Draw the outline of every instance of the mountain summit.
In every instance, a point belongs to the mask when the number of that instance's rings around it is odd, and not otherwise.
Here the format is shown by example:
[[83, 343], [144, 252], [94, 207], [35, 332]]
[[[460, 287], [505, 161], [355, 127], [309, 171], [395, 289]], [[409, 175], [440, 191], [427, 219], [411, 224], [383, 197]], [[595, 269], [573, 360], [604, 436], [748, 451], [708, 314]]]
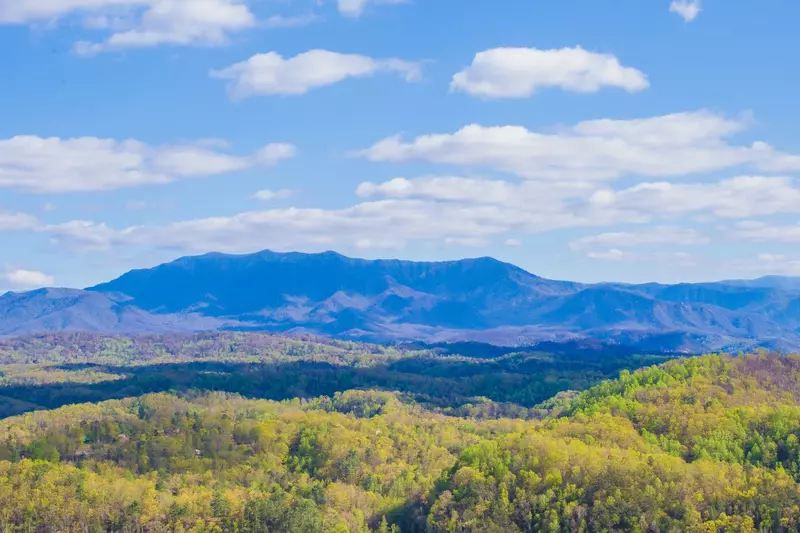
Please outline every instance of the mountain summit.
[[246, 255], [208, 254], [183, 258], [148, 269], [135, 270], [86, 290], [44, 289], [27, 293], [8, 293], [0, 298], [0, 335], [11, 335], [44, 330], [76, 329], [106, 332], [137, 332], [188, 331], [229, 328], [289, 332], [310, 332], [355, 339], [448, 341], [465, 340], [514, 345], [588, 338], [628, 344], [646, 349], [672, 349], [698, 351], [759, 345], [787, 349], [800, 347], [800, 283], [792, 278], [765, 278], [761, 280], [669, 285], [584, 284], [544, 279], [509, 264], [488, 257], [438, 262], [352, 259], [334, 252], [310, 254], [264, 251]]

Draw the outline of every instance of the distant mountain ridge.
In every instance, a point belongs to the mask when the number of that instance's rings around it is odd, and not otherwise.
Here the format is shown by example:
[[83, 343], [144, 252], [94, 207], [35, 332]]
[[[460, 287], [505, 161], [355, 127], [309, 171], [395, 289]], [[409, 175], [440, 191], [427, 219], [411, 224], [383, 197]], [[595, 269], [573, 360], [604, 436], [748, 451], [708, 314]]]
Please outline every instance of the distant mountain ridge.
[[591, 339], [655, 350], [695, 351], [765, 347], [788, 350], [800, 349], [800, 279], [771, 276], [759, 279], [670, 285], [652, 283], [636, 285], [615, 283], [589, 284], [544, 279], [510, 264], [487, 257], [439, 262], [352, 259], [334, 252], [310, 254], [265, 251], [246, 255], [208, 254], [183, 258], [151, 268], [131, 271], [114, 280], [84, 289], [43, 289], [0, 296], [0, 335], [9, 336], [41, 331], [72, 330], [130, 333], [232, 329], [314, 333], [361, 340], [446, 342], [451, 341], [487, 342], [502, 345], [529, 345], [534, 343]]

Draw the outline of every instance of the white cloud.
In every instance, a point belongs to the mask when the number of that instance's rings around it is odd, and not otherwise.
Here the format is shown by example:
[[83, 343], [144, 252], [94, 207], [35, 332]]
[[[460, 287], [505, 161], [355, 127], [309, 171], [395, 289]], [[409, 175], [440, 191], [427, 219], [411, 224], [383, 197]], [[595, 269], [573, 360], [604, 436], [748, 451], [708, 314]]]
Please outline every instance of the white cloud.
[[[104, 225], [80, 220], [44, 228], [55, 241], [83, 249], [100, 249], [115, 246], [145, 245], [196, 251], [219, 250], [233, 252], [251, 251], [263, 248], [288, 249], [323, 246], [334, 246], [366, 248], [386, 247], [401, 248], [409, 241], [423, 241], [444, 244], [479, 246], [510, 233], [538, 233], [560, 228], [601, 226], [617, 223], [645, 222], [649, 217], [605, 207], [597, 208], [586, 201], [593, 189], [574, 183], [558, 185], [536, 182], [512, 183], [452, 177], [440, 178], [429, 177], [405, 181], [408, 185], [403, 194], [396, 194], [398, 180], [380, 184], [363, 184], [357, 189], [360, 196], [383, 196], [388, 198], [364, 202], [341, 209], [308, 209], [290, 208], [253, 211], [227, 217], [216, 217], [180, 222], [163, 226], [134, 227], [117, 230]], [[266, 198], [274, 197], [274, 193], [265, 193]], [[516, 245], [512, 238], [507, 244]]]
[[586, 254], [588, 258], [606, 261], [621, 261], [630, 257], [631, 253], [627, 252], [617, 249], [610, 249], [610, 250], [598, 252], [590, 252]]
[[559, 182], [529, 181], [514, 183], [508, 181], [448, 176], [430, 176], [413, 179], [397, 178], [379, 184], [368, 182], [361, 183], [356, 190], [357, 197], [368, 198], [377, 196], [396, 199], [417, 199], [446, 205], [477, 206], [492, 206], [500, 208], [514, 217], [517, 226], [531, 232], [539, 232], [557, 228], [594, 226], [625, 222], [644, 222], [650, 219], [649, 214], [643, 214], [635, 209], [624, 210], [611, 206], [597, 205], [591, 201], [597, 188], [591, 183], [569, 181]]
[[[231, 252], [245, 252], [264, 248], [287, 249], [316, 249], [320, 247], [401, 248], [410, 242], [479, 246], [489, 242], [504, 242], [511, 247], [519, 244], [519, 236], [570, 228], [595, 228], [626, 224], [642, 224], [639, 229], [622, 232], [607, 232], [572, 241], [571, 248], [589, 252], [593, 258], [656, 259], [653, 253], [615, 252], [638, 246], [697, 245], [707, 243], [708, 239], [695, 230], [658, 224], [678, 213], [693, 212], [714, 218], [770, 211], [758, 207], [763, 198], [744, 186], [733, 199], [724, 193], [735, 180], [724, 180], [715, 184], [685, 184], [686, 189], [665, 200], [657, 188], [601, 189], [583, 182], [504, 181], [473, 178], [427, 176], [415, 179], [398, 178], [382, 183], [363, 182], [355, 191], [364, 201], [339, 209], [277, 208], [250, 211], [230, 216], [210, 217], [157, 226], [139, 226], [117, 229], [105, 224], [79, 220], [37, 228], [57, 242], [80, 249], [106, 249], [116, 246], [152, 246], [196, 252], [216, 250]], [[264, 190], [255, 197], [265, 200], [286, 197], [289, 192]], [[665, 259], [687, 263], [689, 259], [666, 254]], [[754, 228], [743, 225], [736, 228], [740, 232]]]
[[663, 252], [641, 253], [625, 251], [616, 248], [603, 251], [597, 251], [589, 252], [585, 255], [591, 259], [603, 261], [613, 261], [617, 262], [624, 261], [649, 262], [668, 262], [671, 266], [675, 266], [683, 268], [688, 268], [696, 266], [696, 261], [692, 255], [684, 252]]
[[800, 259], [796, 257], [789, 257], [783, 254], [762, 253], [754, 258], [746, 258], [735, 261], [734, 265], [740, 270], [747, 271], [756, 275], [775, 275], [800, 276]]
[[38, 219], [30, 215], [22, 213], [4, 211], [0, 210], [0, 231], [23, 231], [37, 228], [40, 225]]
[[800, 223], [789, 225], [772, 225], [766, 222], [760, 221], [744, 221], [736, 224], [733, 233], [733, 237], [743, 240], [758, 242], [769, 242], [796, 243], [800, 242]]
[[706, 172], [742, 166], [750, 166], [771, 171], [800, 169], [800, 156], [783, 154], [761, 141], [747, 146], [731, 144], [725, 139], [745, 129], [746, 119], [731, 119], [705, 111], [699, 111], [631, 120], [613, 120], [609, 119], [585, 121], [553, 133], [534, 132], [520, 126], [493, 126], [469, 125], [452, 134], [429, 134], [405, 142], [398, 136], [390, 137], [354, 154], [375, 161], [399, 162], [418, 161], [459, 166], [476, 167], [511, 173], [528, 179], [577, 180], [606, 180], [628, 175], [664, 177]]
[[256, 17], [241, 0], [19, 0], [0, 0], [0, 23], [19, 24], [56, 21], [69, 16], [80, 15], [87, 29], [107, 31], [111, 34], [104, 41], [81, 41], [75, 44], [76, 53], [90, 55], [106, 51], [154, 46], [163, 44], [216, 46], [226, 43], [231, 33], [256, 26]]
[[114, 33], [105, 41], [97, 43], [84, 41], [76, 43], [75, 49], [79, 54], [88, 55], [106, 51], [130, 48], [141, 48], [165, 44], [172, 45], [193, 45], [218, 46], [227, 43], [229, 32], [240, 31], [255, 26], [256, 18], [245, 5], [235, 0], [194, 0], [190, 1], [170, 0], [154, 0], [148, 7], [134, 26], [127, 30]]
[[633, 232], [609, 232], [581, 238], [568, 243], [573, 250], [582, 250], [594, 247], [606, 247], [610, 246], [616, 248], [635, 247], [651, 245], [696, 245], [707, 244], [710, 240], [693, 229], [667, 226], [657, 226]]
[[105, 250], [112, 246], [124, 244], [128, 236], [143, 228], [134, 226], [121, 230], [116, 230], [103, 223], [96, 223], [92, 221], [74, 220], [63, 223], [43, 226], [38, 230], [48, 234], [52, 242], [69, 246], [82, 251], [90, 251]]
[[262, 165], [272, 166], [282, 160], [294, 158], [297, 154], [297, 149], [294, 145], [286, 143], [270, 143], [257, 151], [255, 155], [255, 161]]
[[505, 241], [505, 245], [508, 246], [517, 247], [522, 245], [522, 241], [519, 239], [514, 238], [510, 238]]
[[400, 248], [409, 240], [429, 240], [441, 242], [468, 239], [472, 242], [502, 234], [518, 224], [518, 213], [492, 206], [441, 205], [419, 200], [386, 200], [358, 204], [349, 208], [329, 210], [289, 208], [247, 212], [228, 217], [215, 217], [175, 223], [157, 227], [132, 227], [117, 231], [105, 225], [80, 220], [44, 228], [58, 242], [82, 249], [99, 249], [117, 245], [150, 245], [196, 251], [218, 250], [231, 252], [250, 251], [264, 248], [291, 249], [321, 245], [374, 247], [380, 245]]
[[698, 265], [697, 264], [696, 258], [691, 254], [684, 252], [657, 252], [646, 255], [645, 259], [685, 268], [692, 268]]
[[308, 13], [304, 14], [292, 16], [276, 15], [268, 17], [265, 22], [266, 26], [270, 28], [292, 28], [299, 27], [311, 24], [320, 20], [319, 16], [313, 13]]
[[123, 7], [140, 7], [149, 5], [150, 0], [23, 0], [0, 0], [0, 23], [13, 24], [20, 24], [41, 21], [56, 20], [77, 12], [90, 13], [95, 13], [108, 9]]
[[587, 51], [580, 47], [544, 50], [531, 48], [496, 48], [476, 53], [471, 65], [453, 76], [450, 86], [451, 90], [489, 98], [519, 98], [528, 97], [542, 89], [555, 87], [574, 92], [596, 92], [605, 87], [616, 87], [632, 92], [642, 91], [649, 86], [648, 78], [637, 69], [622, 66], [616, 56]]
[[295, 147], [285, 144], [271, 144], [250, 156], [235, 156], [211, 150], [201, 145], [150, 146], [135, 140], [120, 141], [90, 137], [63, 139], [55, 137], [17, 136], [0, 142], [0, 187], [17, 188], [36, 193], [51, 193], [108, 190], [139, 185], [165, 183], [179, 179], [233, 172], [261, 165], [272, 165], [283, 159], [294, 156]]
[[631, 209], [658, 214], [674, 214], [692, 212], [705, 212], [721, 218], [738, 218], [800, 212], [800, 190], [793, 179], [786, 177], [742, 176], [711, 183], [681, 183], [677, 184], [665, 182], [642, 183], [620, 191], [605, 189], [595, 193], [595, 201], [606, 206], [624, 210]]
[[411, 0], [337, 0], [339, 12], [344, 16], [353, 17], [360, 17], [368, 5], [393, 5], [407, 3]]
[[106, 8], [119, 4], [108, 2], [104, 0], [95, 1], [91, 0], [69, 0], [65, 2], [53, 2], [46, 0], [23, 2], [12, 0], [0, 0], [0, 24], [22, 24], [38, 22], [53, 22], [74, 11]]
[[669, 7], [670, 12], [677, 14], [687, 22], [693, 21], [701, 11], [700, 0], [673, 0]]
[[[743, 176], [706, 183], [647, 182], [620, 189], [609, 188], [592, 182], [526, 180], [516, 183], [510, 181], [448, 176], [428, 176], [414, 179], [396, 178], [382, 183], [364, 182], [357, 187], [356, 194], [362, 198], [416, 199], [470, 205], [493, 205], [525, 214], [519, 220], [527, 220], [530, 226], [539, 228], [600, 226], [624, 222], [644, 223], [659, 219], [669, 219], [681, 214], [692, 213], [710, 220], [721, 218], [741, 218], [800, 212], [800, 188], [793, 179], [785, 177]], [[676, 244], [704, 237], [668, 227], [657, 227], [644, 233], [609, 234], [603, 239], [636, 240], [672, 241]], [[621, 247], [621, 244], [606, 242], [608, 246]]]
[[22, 269], [18, 269], [3, 273], [0, 277], [14, 289], [32, 289], [41, 287], [54, 286], [54, 278], [42, 272]]
[[371, 76], [379, 72], [395, 72], [400, 74], [408, 81], [417, 81], [420, 76], [420, 64], [396, 59], [374, 59], [363, 55], [338, 53], [325, 50], [312, 50], [287, 59], [275, 52], [254, 55], [247, 60], [220, 70], [211, 70], [210, 75], [215, 78], [229, 80], [228, 92], [232, 99], [241, 99], [257, 95], [295, 95], [304, 94], [310, 90], [340, 82], [348, 78]]
[[[641, 183], [624, 189], [601, 188], [596, 184], [574, 181], [559, 181], [553, 182], [528, 180], [517, 183], [508, 181], [446, 176], [429, 176], [415, 179], [397, 178], [382, 183], [364, 182], [357, 187], [356, 195], [363, 198], [381, 197], [402, 200], [411, 199], [459, 205], [492, 205], [515, 215], [518, 228], [528, 232], [538, 232], [559, 228], [605, 226], [626, 222], [645, 223], [691, 213], [713, 220], [723, 218], [743, 218], [800, 212], [800, 187], [793, 179], [785, 177], [741, 176], [708, 183]], [[573, 247], [605, 246], [615, 248], [648, 245], [690, 245], [707, 243], [709, 239], [692, 229], [661, 225], [633, 232], [611, 232], [574, 241]]]
[[773, 254], [763, 253], [758, 255], [758, 259], [762, 261], [776, 261], [785, 260], [787, 256], [780, 254]]
[[276, 191], [270, 190], [259, 190], [254, 194], [254, 198], [259, 200], [266, 201], [276, 200], [281, 199], [285, 199], [291, 197], [294, 193], [294, 191], [286, 189]]
[[378, 196], [401, 199], [406, 198], [417, 198], [435, 200], [511, 205], [516, 203], [530, 205], [530, 201], [535, 201], [537, 205], [552, 204], [551, 202], [566, 198], [588, 198], [596, 189], [593, 184], [581, 182], [550, 182], [530, 181], [514, 183], [508, 181], [450, 176], [428, 176], [413, 179], [397, 178], [378, 184], [370, 182], [361, 183], [356, 190], [356, 195], [363, 198]]

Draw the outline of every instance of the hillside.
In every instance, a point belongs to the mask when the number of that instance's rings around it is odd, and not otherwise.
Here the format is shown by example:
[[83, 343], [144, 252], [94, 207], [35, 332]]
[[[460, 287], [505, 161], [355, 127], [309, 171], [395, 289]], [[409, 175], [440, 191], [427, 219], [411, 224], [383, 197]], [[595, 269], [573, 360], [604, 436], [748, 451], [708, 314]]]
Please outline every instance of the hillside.
[[755, 355], [728, 356], [718, 355], [668, 362], [663, 365], [633, 372], [623, 371], [620, 379], [602, 383], [567, 401], [555, 402], [551, 416], [566, 416], [577, 421], [604, 415], [626, 418], [646, 441], [688, 461], [705, 459], [784, 470], [800, 481], [800, 356], [777, 356], [762, 352]]
[[760, 280], [670, 285], [583, 284], [543, 279], [507, 263], [488, 258], [443, 262], [351, 259], [332, 252], [317, 254], [263, 252], [249, 255], [210, 254], [184, 258], [149, 269], [131, 271], [114, 280], [80, 291], [61, 289], [6, 294], [0, 298], [0, 336], [43, 331], [76, 330], [103, 332], [146, 333], [230, 329], [310, 333], [370, 341], [474, 341], [516, 346], [545, 341], [596, 339], [646, 350], [697, 352], [721, 349], [746, 349], [758, 346], [787, 350], [800, 349], [800, 283], [791, 278], [764, 278]]
[[315, 337], [295, 338], [262, 333], [214, 332], [208, 333], [131, 336], [72, 333], [0, 339], [0, 417], [38, 409], [49, 409], [72, 403], [95, 402], [166, 391], [216, 390], [275, 400], [331, 395], [354, 388], [398, 391], [408, 398], [433, 410], [482, 417], [512, 416], [526, 418], [538, 416], [535, 405], [566, 390], [585, 389], [626, 370], [669, 360], [666, 356], [642, 355], [603, 346], [592, 348], [558, 344], [533, 351], [521, 351], [476, 344], [385, 346]]
[[442, 532], [479, 533], [643, 531], [719, 532], [796, 531], [800, 522], [800, 407], [800, 357], [762, 354], [735, 357], [716, 355], [675, 361], [622, 375], [569, 398], [557, 397], [541, 406], [550, 412], [543, 420], [458, 418], [431, 411], [388, 391], [349, 391], [311, 399], [280, 402], [247, 399], [218, 392], [160, 393], [93, 404], [76, 405], [0, 420], [0, 529], [24, 526], [40, 531], [95, 530], [289, 532]]

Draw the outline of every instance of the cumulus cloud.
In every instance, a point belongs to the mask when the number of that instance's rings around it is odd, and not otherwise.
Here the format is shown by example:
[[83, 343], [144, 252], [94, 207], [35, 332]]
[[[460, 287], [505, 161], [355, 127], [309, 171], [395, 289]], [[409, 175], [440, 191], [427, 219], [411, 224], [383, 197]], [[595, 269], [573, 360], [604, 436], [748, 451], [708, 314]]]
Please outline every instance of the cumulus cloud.
[[181, 179], [239, 171], [256, 166], [272, 165], [295, 154], [295, 146], [279, 143], [269, 145], [249, 156], [236, 156], [212, 150], [200, 144], [153, 146], [134, 140], [121, 141], [91, 137], [64, 139], [54, 137], [19, 136], [0, 141], [0, 187], [16, 188], [35, 193], [54, 193], [109, 190], [140, 185], [165, 183]]
[[800, 189], [792, 178], [784, 177], [742, 176], [709, 183], [685, 183], [651, 182], [638, 184], [629, 188], [617, 191], [605, 188], [593, 194], [594, 202], [619, 209], [635, 209], [656, 214], [672, 214], [694, 212], [704, 212], [722, 218], [742, 218], [800, 212]]
[[342, 15], [350, 17], [360, 17], [368, 5], [393, 5], [406, 3], [411, 0], [337, 0], [338, 8], [339, 11]]
[[55, 241], [81, 249], [101, 249], [115, 246], [148, 245], [194, 251], [217, 250], [231, 252], [253, 251], [264, 248], [291, 249], [313, 246], [403, 247], [408, 240], [432, 240], [440, 242], [456, 239], [485, 240], [508, 231], [509, 227], [517, 225], [514, 214], [493, 206], [469, 207], [461, 205], [435, 205], [421, 200], [385, 200], [358, 204], [344, 209], [311, 209], [289, 208], [246, 212], [228, 217], [214, 217], [174, 223], [162, 226], [137, 227], [115, 230], [104, 224], [80, 221], [46, 227]]
[[732, 144], [727, 138], [745, 129], [747, 119], [733, 119], [702, 110], [640, 119], [622, 120], [605, 119], [585, 121], [559, 131], [546, 133], [531, 131], [521, 126], [493, 126], [469, 125], [451, 134], [428, 134], [406, 142], [399, 136], [392, 136], [353, 154], [374, 161], [397, 162], [418, 161], [466, 167], [475, 167], [510, 173], [529, 179], [574, 180], [607, 180], [629, 175], [652, 177], [677, 176], [745, 166], [771, 171], [800, 169], [800, 156], [780, 153], [766, 143], [756, 142], [748, 146]]
[[266, 26], [270, 28], [292, 28], [304, 26], [311, 24], [320, 20], [319, 16], [313, 13], [306, 13], [299, 15], [292, 16], [276, 15], [268, 17], [265, 22]]
[[44, 21], [56, 20], [74, 13], [95, 14], [101, 13], [105, 10], [123, 7], [128, 8], [139, 8], [147, 6], [152, 3], [151, 0], [29, 0], [22, 1], [15, 0], [0, 0], [0, 23], [11, 24], [20, 24]]
[[669, 7], [670, 12], [677, 14], [687, 22], [692, 22], [697, 17], [701, 10], [700, 0], [673, 0]]
[[761, 253], [755, 257], [740, 259], [735, 262], [735, 266], [740, 270], [746, 271], [759, 275], [763, 275], [767, 274], [772, 275], [800, 276], [800, 258], [796, 257], [790, 257], [784, 254], [766, 253]]
[[[571, 182], [560, 187], [542, 183], [525, 182], [516, 184], [506, 182], [453, 177], [427, 177], [414, 180], [404, 180], [409, 184], [401, 195], [396, 192], [398, 180], [380, 184], [361, 184], [357, 191], [361, 197], [378, 197], [341, 209], [284, 208], [253, 211], [230, 216], [199, 219], [160, 226], [133, 227], [117, 230], [101, 223], [74, 221], [45, 228], [54, 240], [81, 249], [99, 249], [117, 246], [142, 245], [197, 251], [219, 250], [233, 252], [251, 251], [263, 248], [286, 249], [321, 246], [371, 248], [384, 247], [401, 248], [411, 240], [465, 246], [481, 246], [499, 239], [505, 240], [509, 233], [538, 233], [560, 228], [602, 226], [620, 222], [631, 223], [648, 221], [648, 217], [635, 212], [624, 212], [605, 207], [596, 208], [587, 202], [592, 189]], [[264, 197], [271, 198], [275, 193], [265, 193]]]
[[17, 269], [0, 274], [0, 277], [13, 289], [32, 289], [41, 287], [54, 286], [54, 278], [51, 276], [42, 272], [22, 269]]
[[310, 209], [290, 208], [245, 212], [233, 216], [204, 218], [160, 226], [134, 227], [116, 230], [104, 225], [81, 220], [44, 228], [55, 241], [80, 249], [105, 249], [116, 246], [144, 245], [192, 251], [209, 251], [246, 252], [264, 248], [283, 249], [297, 249], [311, 246], [374, 247], [402, 248], [410, 241], [424, 241], [475, 246], [487, 243], [511, 231], [544, 231], [558, 227], [597, 223], [582, 215], [566, 213], [556, 216], [544, 210], [516, 210], [493, 205], [468, 205], [457, 203], [439, 203], [422, 200], [381, 200], [361, 203], [344, 209]]
[[[562, 229], [609, 227], [624, 224], [638, 224], [637, 230], [606, 232], [577, 239], [570, 244], [573, 249], [603, 256], [620, 256], [612, 250], [624, 250], [626, 257], [642, 258], [649, 255], [625, 251], [640, 246], [687, 246], [708, 243], [708, 238], [693, 229], [664, 224], [677, 214], [690, 213], [711, 218], [744, 217], [751, 213], [770, 214], [791, 210], [800, 211], [800, 202], [793, 202], [794, 188], [782, 189], [786, 202], [770, 204], [769, 197], [756, 192], [776, 185], [787, 186], [781, 178], [771, 178], [757, 186], [742, 188], [736, 178], [709, 184], [689, 183], [665, 197], [662, 188], [635, 186], [624, 189], [599, 189], [592, 183], [571, 181], [555, 182], [523, 180], [519, 182], [450, 176], [425, 176], [416, 179], [397, 178], [384, 182], [363, 182], [355, 191], [361, 201], [349, 207], [326, 209], [288, 207], [257, 210], [226, 216], [203, 218], [155, 226], [148, 225], [116, 229], [103, 223], [78, 220], [37, 227], [54, 241], [80, 249], [108, 249], [117, 246], [150, 246], [195, 252], [218, 250], [232, 252], [245, 252], [264, 248], [285, 249], [303, 249], [323, 247], [401, 248], [410, 242], [479, 246], [492, 243], [518, 245], [520, 236]], [[263, 190], [254, 196], [266, 201], [289, 196], [286, 190]], [[754, 226], [736, 225], [737, 234], [758, 230], [763, 237], [763, 226]]]
[[762, 261], [777, 261], [786, 259], [786, 256], [781, 254], [773, 254], [763, 253], [758, 255], [758, 259]]
[[800, 242], [800, 223], [785, 225], [776, 225], [761, 221], [750, 220], [737, 223], [734, 227], [733, 236], [739, 239], [744, 240], [758, 242], [767, 242], [796, 243]]
[[[800, 187], [792, 178], [784, 177], [743, 176], [704, 183], [645, 182], [625, 188], [615, 189], [590, 182], [524, 180], [520, 182], [450, 176], [428, 176], [414, 179], [396, 178], [382, 183], [364, 182], [357, 187], [356, 194], [362, 198], [418, 199], [439, 202], [449, 202], [467, 205], [488, 204], [524, 213], [536, 212], [551, 222], [536, 219], [535, 223], [543, 226], [574, 227], [620, 223], [626, 221], [640, 223], [683, 214], [692, 214], [714, 218], [742, 218], [800, 212]], [[603, 239], [667, 241], [691, 241], [704, 238], [669, 226], [660, 226], [634, 236], [626, 233], [606, 235]], [[607, 242], [609, 246], [619, 247], [624, 245]]]
[[621, 261], [625, 259], [630, 257], [631, 253], [627, 252], [617, 249], [612, 249], [604, 251], [596, 251], [590, 252], [586, 254], [588, 258], [606, 261]]
[[304, 94], [313, 89], [331, 85], [352, 77], [364, 77], [371, 76], [379, 72], [397, 72], [407, 81], [419, 80], [421, 70], [419, 64], [398, 59], [374, 59], [363, 55], [338, 53], [325, 50], [312, 50], [287, 59], [275, 52], [254, 55], [247, 60], [219, 70], [211, 70], [210, 75], [215, 78], [229, 80], [228, 93], [232, 99], [241, 99], [257, 95], [295, 95]]
[[711, 240], [693, 229], [670, 226], [658, 226], [632, 232], [609, 232], [577, 239], [568, 244], [574, 250], [582, 250], [594, 247], [604, 247], [625, 248], [652, 245], [696, 245], [707, 244]]
[[[67, 222], [42, 226], [37, 230], [49, 234], [51, 242], [67, 246], [82, 251], [100, 251], [109, 249], [113, 246], [127, 244], [134, 244], [133, 239], [127, 240], [130, 235], [143, 228], [134, 226], [120, 230], [115, 229], [102, 222], [98, 223], [86, 220], [73, 220]], [[158, 245], [155, 242], [151, 244]]]
[[596, 189], [593, 184], [584, 182], [550, 182], [530, 181], [515, 183], [509, 181], [451, 176], [428, 176], [413, 179], [397, 178], [382, 183], [364, 182], [356, 188], [356, 195], [363, 198], [378, 196], [397, 199], [410, 198], [510, 205], [529, 205], [534, 202], [538, 205], [548, 204], [566, 198], [589, 197]]
[[441, 203], [469, 206], [484, 205], [499, 207], [515, 217], [518, 226], [529, 232], [536, 232], [559, 228], [602, 225], [624, 222], [644, 222], [650, 220], [650, 216], [635, 209], [619, 209], [615, 206], [599, 205], [592, 201], [597, 188], [591, 183], [567, 181], [563, 182], [527, 181], [516, 183], [503, 180], [496, 180], [450, 176], [429, 176], [414, 179], [396, 178], [383, 183], [363, 182], [356, 188], [356, 195], [363, 198], [379, 197], [397, 199], [413, 199], [434, 202], [436, 206]]
[[84, 24], [89, 29], [109, 32], [108, 37], [100, 41], [81, 41], [75, 44], [75, 51], [84, 56], [112, 50], [147, 47], [166, 44], [216, 46], [227, 42], [230, 34], [256, 26], [256, 17], [241, 0], [194, 0], [190, 1], [160, 0], [0, 0], [0, 23], [15, 24], [56, 21], [69, 16], [81, 16]]
[[283, 189], [276, 191], [266, 189], [264, 190], [260, 190], [255, 193], [253, 197], [258, 200], [267, 201], [290, 198], [294, 193], [294, 191], [287, 189]]
[[580, 47], [544, 50], [532, 48], [496, 48], [476, 53], [471, 65], [453, 76], [450, 86], [451, 90], [488, 98], [519, 98], [528, 97], [542, 89], [557, 87], [567, 91], [587, 93], [599, 91], [602, 87], [615, 87], [631, 92], [641, 91], [650, 86], [647, 77], [640, 71], [634, 68], [622, 66], [616, 56], [587, 51]]
[[39, 220], [35, 217], [27, 214], [15, 212], [11, 212], [0, 210], [0, 231], [20, 231], [34, 229], [39, 226]]

